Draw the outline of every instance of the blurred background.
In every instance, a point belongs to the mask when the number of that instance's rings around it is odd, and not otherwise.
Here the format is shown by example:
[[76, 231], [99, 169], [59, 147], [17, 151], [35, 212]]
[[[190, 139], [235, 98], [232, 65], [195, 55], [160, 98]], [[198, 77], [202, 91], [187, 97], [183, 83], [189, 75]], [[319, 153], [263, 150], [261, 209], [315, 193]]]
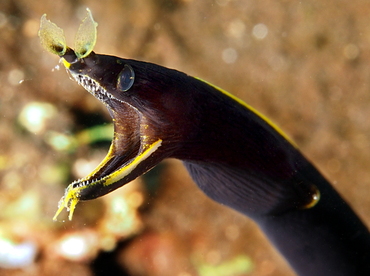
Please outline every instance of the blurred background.
[[2, 0], [0, 6], [0, 275], [108, 275], [189, 276], [294, 275], [282, 257], [276, 252], [251, 220], [208, 199], [193, 183], [179, 160], [167, 160], [147, 175], [104, 197], [91, 201], [79, 203], [72, 222], [68, 221], [65, 210], [56, 222], [52, 221], [59, 200], [70, 182], [87, 174], [103, 159], [108, 150], [112, 133], [111, 120], [103, 105], [69, 78], [64, 69], [59, 67], [58, 58], [42, 49], [37, 34], [41, 15], [46, 13], [49, 19], [64, 30], [68, 44], [73, 48], [75, 34], [88, 6], [98, 24], [98, 38], [95, 52], [148, 61], [170, 67], [207, 80], [241, 98], [276, 122], [300, 147], [302, 151], [331, 182], [368, 226], [370, 226], [370, 107], [370, 3], [364, 0], [342, 1], [328, 0], [324, 1], [192, 0], [110, 0], [106, 1]]

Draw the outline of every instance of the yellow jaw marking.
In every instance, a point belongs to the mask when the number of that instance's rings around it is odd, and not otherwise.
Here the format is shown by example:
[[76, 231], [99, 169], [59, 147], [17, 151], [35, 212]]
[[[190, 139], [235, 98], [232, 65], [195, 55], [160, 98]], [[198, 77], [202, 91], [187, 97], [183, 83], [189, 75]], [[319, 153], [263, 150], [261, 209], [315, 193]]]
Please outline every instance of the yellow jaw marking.
[[[123, 167], [103, 178], [92, 182], [82, 186], [73, 187], [74, 183], [70, 184], [67, 188], [64, 196], [60, 199], [58, 206], [58, 210], [52, 220], [56, 221], [58, 216], [65, 207], [69, 213], [68, 220], [72, 220], [74, 210], [79, 200], [81, 190], [88, 188], [95, 185], [99, 185], [103, 188], [117, 182], [122, 179], [133, 171], [139, 164], [150, 156], [161, 146], [162, 140], [160, 139], [150, 145], [147, 145], [142, 153], [137, 156], [127, 165]], [[95, 174], [99, 168], [101, 168], [105, 162], [111, 158], [111, 149], [107, 156], [103, 161], [89, 176], [91, 176]], [[80, 181], [82, 182], [88, 179], [88, 177]]]
[[71, 63], [70, 63], [63, 58], [61, 58], [61, 63], [66, 67], [64, 68], [69, 69], [71, 65]]
[[65, 194], [60, 200], [58, 203], [58, 209], [56, 213], [53, 218], [54, 221], [57, 221], [58, 216], [65, 207], [69, 213], [69, 217], [68, 215], [69, 220], [72, 220], [72, 217], [76, 206], [79, 201], [78, 195], [79, 197], [78, 189], [74, 189], [71, 185], [69, 185], [66, 190]]

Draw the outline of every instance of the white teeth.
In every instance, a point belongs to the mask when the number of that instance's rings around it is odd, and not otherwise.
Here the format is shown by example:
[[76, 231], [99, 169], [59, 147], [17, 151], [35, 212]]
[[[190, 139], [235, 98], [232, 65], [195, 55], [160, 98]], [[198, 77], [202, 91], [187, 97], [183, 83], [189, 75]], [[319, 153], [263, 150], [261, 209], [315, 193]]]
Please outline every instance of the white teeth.
[[96, 182], [100, 181], [100, 179], [96, 179], [86, 180], [82, 181], [82, 179], [78, 179], [71, 183], [72, 186], [73, 184], [73, 188], [76, 188], [86, 186], [94, 182]]
[[[111, 99], [114, 97], [109, 93], [94, 80], [91, 78], [84, 75], [76, 74], [72, 74], [72, 75], [78, 84], [85, 88], [85, 89], [99, 100], [106, 104], [108, 103], [105, 103], [108, 98]], [[99, 178], [97, 179], [85, 180], [79, 179], [71, 183], [72, 187], [75, 188], [83, 187], [95, 182], [101, 181], [103, 179]]]
[[85, 180], [79, 179], [72, 182], [67, 188], [67, 189], [72, 185], [72, 189], [79, 188], [90, 185], [90, 184], [99, 182], [104, 181], [104, 177], [101, 178], [97, 178], [95, 179]]
[[89, 77], [82, 75], [76, 74], [78, 75], [74, 75], [75, 80], [89, 92], [93, 95], [99, 100], [103, 102], [108, 98], [113, 98], [111, 94], [107, 92], [104, 88], [99, 85], [99, 83]]
[[82, 187], [87, 185], [92, 182], [90, 181], [81, 181], [81, 179], [75, 181], [70, 185], [73, 185], [73, 188]]

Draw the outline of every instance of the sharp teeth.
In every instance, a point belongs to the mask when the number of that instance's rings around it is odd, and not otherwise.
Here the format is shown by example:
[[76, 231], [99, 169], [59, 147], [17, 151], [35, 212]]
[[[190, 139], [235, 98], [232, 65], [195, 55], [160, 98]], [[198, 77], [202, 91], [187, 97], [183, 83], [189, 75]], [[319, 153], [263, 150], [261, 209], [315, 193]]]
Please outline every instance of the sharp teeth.
[[73, 182], [71, 184], [73, 188], [78, 188], [90, 185], [91, 183], [95, 183], [100, 181], [104, 178], [96, 178], [98, 179], [85, 180], [83, 181], [82, 179], [76, 180]]
[[76, 75], [75, 78], [77, 82], [98, 99], [103, 102], [108, 98], [113, 98], [113, 96], [109, 93], [94, 80], [89, 77], [82, 75]]

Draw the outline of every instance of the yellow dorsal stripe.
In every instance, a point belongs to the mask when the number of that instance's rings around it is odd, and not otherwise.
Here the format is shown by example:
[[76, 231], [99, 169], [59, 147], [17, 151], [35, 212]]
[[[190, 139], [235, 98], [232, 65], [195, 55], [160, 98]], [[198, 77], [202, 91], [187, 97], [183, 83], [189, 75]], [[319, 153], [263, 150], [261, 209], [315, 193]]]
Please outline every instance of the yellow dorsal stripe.
[[254, 113], [266, 122], [283, 137], [290, 143], [295, 147], [297, 147], [297, 146], [291, 138], [284, 132], [274, 123], [267, 117], [251, 106], [246, 103], [242, 100], [230, 93], [217, 86], [202, 79], [197, 77], [195, 77], [196, 79], [201, 81], [207, 84], [216, 89], [225, 95], [229, 97], [245, 107]]

